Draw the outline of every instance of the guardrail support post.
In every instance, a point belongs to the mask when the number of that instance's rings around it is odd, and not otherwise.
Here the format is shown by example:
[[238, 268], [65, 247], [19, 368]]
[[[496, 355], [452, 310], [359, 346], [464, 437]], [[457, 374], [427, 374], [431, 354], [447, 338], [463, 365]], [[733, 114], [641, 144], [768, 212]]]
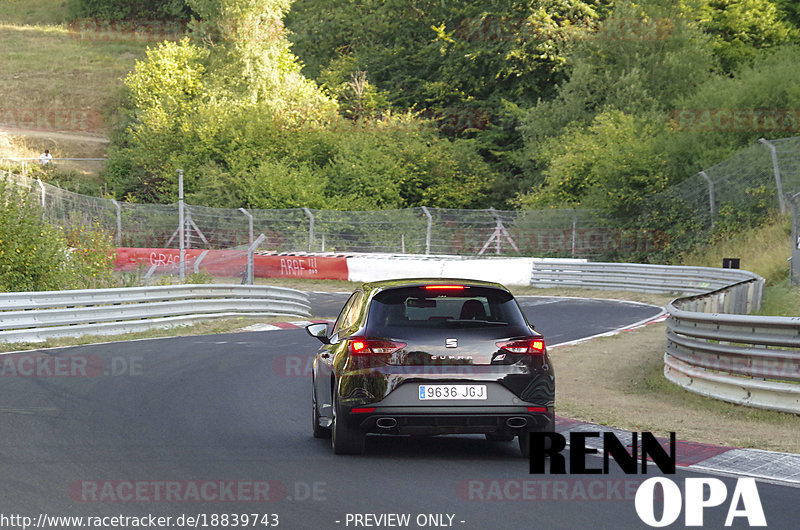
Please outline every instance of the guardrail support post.
[[791, 284], [800, 285], [800, 230], [798, 226], [800, 219], [800, 215], [798, 211], [798, 197], [800, 197], [800, 193], [798, 193], [789, 198], [792, 205], [792, 249], [790, 271]]

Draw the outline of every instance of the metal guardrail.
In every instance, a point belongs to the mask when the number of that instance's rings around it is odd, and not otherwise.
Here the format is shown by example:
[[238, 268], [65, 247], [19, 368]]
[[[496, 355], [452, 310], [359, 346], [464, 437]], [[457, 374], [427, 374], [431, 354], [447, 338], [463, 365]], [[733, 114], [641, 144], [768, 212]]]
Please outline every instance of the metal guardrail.
[[533, 264], [531, 284], [540, 287], [573, 287], [630, 290], [654, 293], [679, 293], [691, 295], [671, 301], [666, 308], [670, 316], [666, 321], [665, 376], [671, 381], [695, 393], [738, 404], [800, 414], [800, 317], [764, 317], [747, 315], [760, 309], [763, 293], [764, 279], [752, 272], [735, 269], [606, 263], [550, 262]]
[[666, 307], [670, 315], [667, 324], [664, 374], [669, 380], [692, 392], [743, 405], [800, 414], [800, 317], [766, 317], [745, 315], [743, 299], [750, 299], [763, 281], [754, 280], [730, 286], [705, 295], [674, 300]]
[[14, 293], [0, 293], [0, 342], [38, 342], [57, 337], [78, 337], [84, 335], [109, 335], [184, 324], [204, 319], [224, 317], [310, 317], [311, 309], [306, 294], [296, 290], [267, 286], [213, 285], [183, 285], [176, 286]]
[[[531, 276], [531, 285], [538, 287], [572, 287], [577, 288], [630, 290], [653, 293], [702, 294], [743, 281], [760, 278], [752, 272], [735, 269], [721, 269], [706, 267], [699, 267], [635, 264], [548, 260], [534, 263]], [[759, 293], [757, 299], [762, 299]]]

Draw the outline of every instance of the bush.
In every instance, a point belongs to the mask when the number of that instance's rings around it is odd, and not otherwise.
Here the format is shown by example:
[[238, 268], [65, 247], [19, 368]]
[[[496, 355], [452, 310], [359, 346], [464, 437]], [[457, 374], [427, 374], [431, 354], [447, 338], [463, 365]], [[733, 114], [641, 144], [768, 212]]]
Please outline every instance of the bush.
[[652, 140], [664, 127], [663, 121], [640, 119], [617, 110], [609, 110], [596, 116], [588, 127], [576, 126], [568, 127], [562, 135], [544, 142], [540, 155], [546, 162], [543, 185], [519, 197], [517, 203], [526, 208], [545, 208], [550, 205], [571, 206], [606, 209], [612, 217], [624, 219], [634, 216], [641, 210], [644, 199], [666, 187], [663, 171], [663, 160], [654, 148]]
[[86, 228], [77, 228], [66, 234], [60, 229], [45, 221], [31, 194], [4, 180], [0, 180], [0, 291], [16, 292], [21, 291], [54, 290], [99, 287], [109, 282], [114, 260], [114, 248], [111, 238], [97, 226]]

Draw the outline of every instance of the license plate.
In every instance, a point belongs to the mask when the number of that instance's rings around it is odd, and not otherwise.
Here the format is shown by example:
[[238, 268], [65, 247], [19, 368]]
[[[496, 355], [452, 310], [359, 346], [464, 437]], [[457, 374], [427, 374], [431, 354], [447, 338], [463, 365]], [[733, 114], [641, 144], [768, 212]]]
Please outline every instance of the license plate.
[[419, 385], [419, 400], [483, 400], [487, 399], [487, 394], [486, 385], [474, 385], [456, 384], [452, 385], [438, 384], [433, 384], [429, 385]]

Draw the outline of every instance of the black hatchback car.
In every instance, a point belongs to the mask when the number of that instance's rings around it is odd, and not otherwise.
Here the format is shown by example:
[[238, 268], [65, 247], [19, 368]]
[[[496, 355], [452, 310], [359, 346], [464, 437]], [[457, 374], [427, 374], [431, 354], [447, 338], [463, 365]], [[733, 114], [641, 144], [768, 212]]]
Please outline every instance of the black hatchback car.
[[308, 326], [307, 331], [323, 343], [314, 360], [312, 376], [313, 433], [316, 438], [331, 437], [335, 454], [358, 454], [363, 452], [367, 433], [407, 435], [484, 434], [489, 441], [511, 441], [517, 436], [523, 456], [528, 456], [529, 432], [554, 430], [554, 375], [543, 337], [530, 325], [511, 293], [500, 284], [470, 280], [410, 279], [365, 283], [351, 295], [332, 327], [322, 323]]

